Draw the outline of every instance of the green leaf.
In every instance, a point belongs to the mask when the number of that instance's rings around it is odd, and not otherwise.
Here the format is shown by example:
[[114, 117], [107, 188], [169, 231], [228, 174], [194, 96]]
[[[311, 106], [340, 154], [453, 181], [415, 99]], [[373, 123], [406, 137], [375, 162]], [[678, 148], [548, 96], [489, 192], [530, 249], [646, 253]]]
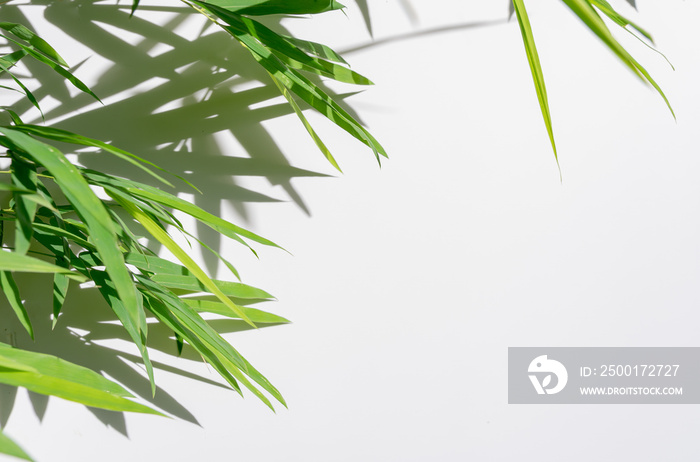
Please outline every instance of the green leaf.
[[[93, 139], [67, 131], [50, 127], [23, 124], [12, 127], [17, 130], [30, 134], [57, 141], [79, 145], [97, 147], [126, 161], [137, 167], [168, 186], [173, 186], [170, 182], [154, 172], [145, 165], [146, 164], [163, 172], [170, 173], [147, 160], [123, 150], [98, 140]], [[191, 185], [186, 179], [173, 175], [185, 182]]]
[[0, 430], [0, 453], [12, 456], [32, 462], [33, 460], [26, 452], [11, 439], [7, 436]]
[[60, 273], [65, 274], [68, 278], [83, 282], [87, 279], [79, 274], [36, 258], [25, 255], [18, 254], [14, 252], [0, 251], [0, 271], [22, 272], [41, 273]]
[[14, 348], [4, 344], [0, 344], [0, 357], [31, 366], [36, 372], [18, 369], [9, 368], [5, 366], [0, 367], [0, 382], [11, 385], [24, 387], [36, 393], [51, 395], [93, 407], [116, 411], [133, 412], [162, 415], [162, 413], [129, 399], [132, 395], [118, 384], [107, 379], [91, 370], [50, 355], [31, 352]]
[[293, 109], [296, 114], [317, 146], [326, 158], [338, 171], [342, 172], [341, 168], [329, 150], [315, 131], [303, 113], [301, 109], [287, 89], [271, 74], [268, 73], [275, 84]]
[[103, 185], [111, 185], [121, 189], [133, 196], [150, 200], [190, 215], [208, 226], [224, 235], [244, 244], [239, 235], [253, 241], [265, 245], [280, 248], [277, 244], [249, 231], [235, 225], [219, 217], [205, 211], [199, 207], [178, 197], [142, 183], [123, 179], [90, 170], [82, 170], [85, 177], [96, 184]]
[[[182, 293], [192, 293], [205, 292], [214, 293], [210, 287], [193, 275], [178, 275], [162, 274], [158, 273], [151, 277], [152, 280], [164, 286]], [[218, 280], [211, 280], [215, 287], [225, 296], [241, 299], [266, 300], [275, 299], [272, 295], [260, 289], [245, 284]]]
[[311, 41], [303, 40], [289, 36], [281, 35], [284, 39], [294, 45], [298, 48], [308, 53], [327, 60], [345, 64], [347, 64], [346, 60], [331, 48], [325, 45]]
[[36, 51], [31, 47], [26, 46], [6, 36], [3, 36], [23, 49], [27, 54], [44, 64], [53, 69], [54, 71], [67, 80], [77, 88], [82, 91], [94, 97], [96, 100], [101, 101], [83, 82], [63, 67], [44, 55]]
[[[29, 249], [33, 230], [33, 224], [34, 218], [37, 208], [37, 202], [31, 200], [27, 200], [30, 196], [20, 192], [15, 192], [13, 195], [15, 201], [15, 205], [14, 209], [16, 214], [15, 252], [19, 254], [26, 254]], [[26, 161], [19, 156], [12, 154], [12, 171], [11, 176], [12, 182], [16, 187], [25, 189], [36, 194], [37, 186], [37, 178], [36, 165]]]
[[27, 99], [31, 102], [33, 106], [37, 108], [41, 114], [43, 119], [44, 115], [35, 97], [31, 91], [10, 71], [8, 66], [0, 59], [0, 68], [2, 71], [7, 72], [23, 91], [27, 97]]
[[[236, 316], [232, 316], [230, 312], [225, 305], [217, 301], [188, 298], [182, 298], [184, 303], [198, 312], [206, 312], [236, 318]], [[291, 322], [287, 319], [274, 314], [253, 308], [247, 307], [240, 307], [254, 323], [269, 324], [286, 324]]]
[[651, 85], [661, 95], [675, 120], [675, 114], [667, 98], [659, 86], [650, 75], [647, 70], [632, 57], [613, 36], [599, 15], [587, 0], [563, 0], [566, 5], [581, 19], [588, 28], [592, 31], [617, 55], [619, 59], [639, 77], [643, 81]]
[[554, 138], [551, 118], [545, 84], [540, 62], [528, 16], [524, 5], [523, 0], [513, 0], [513, 4], [519, 25], [529, 64], [542, 114], [557, 164], [559, 164], [556, 146]]
[[34, 332], [27, 312], [22, 300], [17, 286], [12, 275], [9, 271], [0, 271], [0, 287], [2, 291], [21, 323], [27, 331], [32, 339], [34, 341]]
[[29, 190], [24, 188], [18, 187], [14, 185], [6, 183], [0, 183], [0, 191], [8, 191], [22, 193], [26, 194], [30, 194], [33, 192]]
[[37, 50], [41, 52], [56, 63], [67, 68], [68, 65], [55, 49], [44, 40], [26, 27], [20, 24], [5, 22], [0, 22], [0, 28], [6, 30], [21, 39], [27, 42]]
[[54, 276], [52, 301], [53, 311], [52, 329], [54, 329], [56, 325], [66, 297], [70, 280], [61, 274], [57, 273]]
[[210, 3], [240, 14], [257, 15], [284, 14], [315, 14], [344, 8], [345, 6], [334, 0], [296, 0], [292, 2], [287, 0], [211, 0]]
[[[91, 278], [95, 283], [98, 289], [111, 308], [121, 321], [128, 332], [132, 332], [137, 331], [137, 326], [133, 324], [128, 310], [118, 295], [114, 284], [106, 272], [99, 270], [91, 269], [89, 272]], [[150, 381], [152, 394], [155, 395], [156, 389], [153, 368], [151, 363], [146, 345], [146, 332], [144, 328], [142, 336], [138, 338], [132, 337], [141, 355]], [[142, 298], [139, 292], [137, 301], [139, 310], [143, 313], [143, 308], [142, 303], [138, 303]]]
[[18, 62], [24, 57], [28, 54], [23, 50], [18, 50], [11, 53], [4, 55], [0, 58], [0, 62], [9, 68], [13, 66]]

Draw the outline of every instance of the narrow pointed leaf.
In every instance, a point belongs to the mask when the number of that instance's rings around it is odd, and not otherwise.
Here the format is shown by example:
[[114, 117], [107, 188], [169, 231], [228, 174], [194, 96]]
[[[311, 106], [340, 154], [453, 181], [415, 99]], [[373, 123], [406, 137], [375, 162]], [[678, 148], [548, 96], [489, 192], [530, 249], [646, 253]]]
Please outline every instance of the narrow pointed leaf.
[[269, 74], [275, 84], [291, 106], [298, 117], [317, 146], [326, 158], [338, 171], [342, 172], [342, 171], [334, 157], [321, 139], [317, 134], [288, 90], [271, 74]]
[[21, 39], [25, 41], [48, 57], [57, 64], [66, 67], [68, 66], [65, 61], [52, 46], [25, 26], [20, 24], [5, 22], [0, 22], [0, 28], [6, 30]]
[[32, 462], [33, 460], [20, 446], [7, 436], [0, 430], [0, 453], [1, 453]]
[[513, 0], [513, 4], [519, 25], [536, 91], [542, 114], [557, 164], [559, 164], [556, 146], [554, 139], [552, 124], [545, 84], [540, 62], [528, 16], [524, 5], [523, 0]]
[[19, 290], [10, 272], [6, 271], [0, 271], [0, 288], [23, 326], [34, 341], [34, 334], [31, 322], [20, 295]]
[[298, 48], [303, 50], [307, 53], [327, 60], [337, 62], [343, 64], [348, 64], [345, 59], [331, 48], [325, 45], [311, 41], [303, 40], [289, 36], [281, 36], [286, 40]]
[[[126, 161], [137, 167], [168, 186], [172, 186], [172, 184], [159, 175], [152, 171], [148, 166], [152, 167], [164, 172], [170, 173], [160, 167], [138, 156], [98, 140], [97, 140], [56, 128], [33, 125], [17, 125], [12, 128], [30, 134], [57, 141], [79, 145], [97, 147]], [[177, 177], [180, 179], [186, 182], [185, 178]]]
[[25, 255], [21, 255], [13, 252], [0, 251], [0, 271], [22, 272], [41, 273], [61, 273], [72, 279], [83, 282], [87, 279], [78, 274], [71, 271], [36, 258]]
[[[30, 196], [17, 192], [13, 194], [15, 202], [16, 223], [15, 244], [15, 251], [19, 254], [26, 254], [29, 249], [33, 230], [33, 224], [34, 218], [37, 208], [37, 202], [28, 199]], [[13, 185], [19, 188], [23, 188], [35, 193], [37, 189], [37, 178], [36, 165], [26, 161], [19, 156], [13, 154], [12, 159], [12, 172], [11, 177]]]
[[62, 308], [63, 307], [69, 286], [70, 280], [63, 275], [58, 273], [54, 275], [52, 303], [53, 311], [52, 329], [54, 329], [58, 321]]
[[163, 415], [155, 410], [129, 399], [132, 395], [119, 385], [88, 369], [53, 356], [16, 349], [4, 344], [0, 344], [0, 357], [6, 357], [32, 366], [37, 372], [0, 367], [0, 383], [24, 387], [36, 393], [51, 395], [83, 404], [89, 406], [116, 411], [134, 412]]
[[10, 41], [22, 48], [27, 54], [51, 68], [58, 74], [67, 80], [77, 88], [82, 91], [92, 96], [97, 100], [101, 102], [97, 95], [93, 93], [91, 89], [69, 71], [41, 53], [37, 52], [31, 47], [26, 46], [10, 38], [5, 36]]
[[[229, 310], [221, 302], [215, 301], [187, 298], [183, 298], [183, 302], [198, 312], [206, 312], [236, 318], [238, 318], [231, 315]], [[274, 314], [253, 308], [247, 307], [240, 307], [252, 321], [256, 323], [269, 324], [286, 324], [291, 322], [287, 319]]]
[[257, 15], [284, 14], [315, 14], [344, 8], [345, 6], [334, 0], [296, 0], [292, 2], [285, 0], [211, 0], [210, 3], [240, 14]]

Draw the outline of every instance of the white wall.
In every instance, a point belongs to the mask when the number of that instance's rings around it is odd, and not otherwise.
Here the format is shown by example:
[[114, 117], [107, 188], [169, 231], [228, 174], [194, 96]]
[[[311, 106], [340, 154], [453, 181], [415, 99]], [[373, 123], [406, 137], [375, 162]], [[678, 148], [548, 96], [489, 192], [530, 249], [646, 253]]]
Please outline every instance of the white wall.
[[[411, 1], [417, 24], [406, 9], [409, 1], [387, 0], [369, 6], [374, 38], [369, 36], [360, 9], [351, 1], [345, 16], [337, 11], [308, 20], [286, 19], [281, 23], [299, 35], [343, 49], [354, 68], [372, 78], [377, 85], [347, 100], [391, 154], [379, 170], [370, 151], [318, 117], [312, 117], [346, 172], [338, 178], [300, 177], [283, 164], [334, 175], [293, 115], [278, 116], [280, 109], [252, 116], [246, 107], [261, 108], [274, 91], [261, 90], [262, 100], [231, 97], [231, 104], [211, 111], [234, 111], [234, 135], [217, 134], [217, 144], [200, 136], [194, 144], [204, 150], [179, 160], [214, 175], [211, 193], [235, 200], [222, 206], [225, 215], [280, 243], [295, 255], [262, 249], [260, 262], [233, 246], [223, 251], [238, 262], [244, 281], [270, 290], [280, 301], [267, 308], [294, 320], [292, 325], [226, 335], [283, 392], [290, 406], [274, 415], [254, 398], [158, 370], [157, 383], [200, 423], [138, 415], [96, 417], [82, 406], [51, 398], [40, 422], [25, 391], [19, 392], [5, 431], [40, 461], [207, 460], [280, 461], [405, 461], [522, 460], [619, 461], [698, 460], [696, 406], [520, 406], [507, 404], [506, 356], [508, 346], [697, 346], [700, 261], [699, 230], [698, 82], [700, 78], [696, 3], [638, 1], [640, 15], [620, 6], [652, 31], [677, 71], [633, 39], [625, 40], [664, 88], [678, 117], [675, 123], [660, 97], [640, 83], [557, 2], [528, 2], [547, 82], [563, 182], [549, 147], [516, 22], [506, 23], [507, 1]], [[138, 124], [138, 107], [157, 91], [140, 98], [117, 92], [105, 101], [126, 106], [113, 112], [98, 107], [85, 118], [58, 117], [73, 130], [85, 125], [96, 134], [136, 150], [139, 142], [156, 146], [160, 140]], [[108, 92], [139, 68], [119, 68], [50, 27], [72, 65], [90, 57], [77, 74]], [[236, 188], [222, 172], [216, 148], [230, 155], [280, 165], [280, 171], [260, 178], [254, 171], [235, 177]], [[262, 76], [241, 53], [233, 48], [207, 50], [214, 58], [233, 53], [250, 80]], [[219, 381], [212, 369], [157, 353], [156, 358]], [[38, 29], [43, 22], [38, 5], [24, 8]], [[186, 95], [189, 87], [170, 86], [170, 95]], [[122, 341], [95, 339], [98, 344], [122, 347]], [[232, 80], [240, 92], [252, 85], [242, 80]], [[82, 300], [74, 295], [71, 306], [78, 310]], [[281, 200], [267, 203], [253, 193]], [[179, 119], [185, 127], [202, 121]], [[421, 32], [460, 25], [441, 32]], [[184, 35], [198, 32], [195, 24]]]

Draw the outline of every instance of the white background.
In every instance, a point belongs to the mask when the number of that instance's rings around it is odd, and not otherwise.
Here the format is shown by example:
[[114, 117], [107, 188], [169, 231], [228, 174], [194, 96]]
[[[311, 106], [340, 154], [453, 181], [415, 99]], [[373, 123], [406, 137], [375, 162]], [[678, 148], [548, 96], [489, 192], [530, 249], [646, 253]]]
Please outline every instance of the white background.
[[[321, 118], [310, 116], [345, 171], [336, 178], [300, 177], [278, 183], [255, 175], [239, 177], [237, 185], [281, 201], [223, 203], [224, 215], [276, 241], [294, 254], [261, 248], [260, 261], [229, 245], [223, 252], [236, 261], [244, 281], [272, 292], [280, 301], [264, 307], [291, 319], [293, 324], [225, 336], [282, 391], [290, 406], [273, 414], [254, 398], [158, 370], [157, 383], [200, 422], [149, 416], [97, 417], [82, 406], [51, 398], [40, 420], [25, 391], [19, 391], [5, 431], [39, 461], [210, 460], [275, 461], [414, 461], [523, 460], [620, 461], [697, 460], [700, 411], [695, 405], [664, 406], [507, 405], [507, 347], [512, 346], [698, 346], [700, 254], [698, 123], [698, 4], [675, 0], [638, 2], [639, 14], [621, 0], [613, 4], [648, 28], [677, 70], [635, 40], [618, 34], [663, 87], [676, 112], [676, 123], [659, 96], [645, 86], [590, 34], [560, 2], [527, 2], [547, 82], [563, 180], [559, 176], [539, 110], [517, 23], [507, 21], [507, 1], [370, 1], [371, 37], [358, 5], [348, 1], [347, 16], [335, 11], [309, 19], [285, 19], [281, 23], [299, 36], [331, 45], [377, 84], [346, 100], [391, 155], [379, 169], [370, 151]], [[250, 124], [270, 135], [279, 152], [295, 167], [334, 175], [293, 114]], [[29, 6], [23, 11], [72, 64], [91, 58], [75, 73], [90, 84], [97, 83], [110, 62], [45, 23], [39, 6]], [[253, 158], [255, 145], [221, 133], [215, 138], [227, 155]], [[154, 353], [158, 359], [219, 381], [211, 368]], [[193, 170], [210, 162], [205, 155], [192, 152]], [[80, 295], [72, 294], [71, 306], [81, 305]], [[245, 120], [246, 104], [234, 109]], [[341, 92], [355, 91], [353, 87], [333, 85]], [[144, 10], [140, 17], [160, 20]], [[127, 92], [105, 102], [118, 102]]]

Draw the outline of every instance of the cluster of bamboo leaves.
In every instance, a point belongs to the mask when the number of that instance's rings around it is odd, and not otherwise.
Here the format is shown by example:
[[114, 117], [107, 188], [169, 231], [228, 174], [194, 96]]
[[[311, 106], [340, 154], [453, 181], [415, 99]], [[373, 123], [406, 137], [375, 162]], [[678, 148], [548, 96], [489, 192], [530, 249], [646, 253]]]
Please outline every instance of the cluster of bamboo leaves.
[[[53, 325], [58, 325], [66, 294], [80, 282], [93, 282], [140, 352], [154, 394], [156, 388], [147, 346], [147, 317], [154, 318], [172, 330], [180, 348], [187, 343], [239, 393], [244, 386], [272, 409], [271, 398], [286, 404], [278, 390], [209, 325], [199, 313], [207, 312], [243, 320], [253, 327], [288, 322], [283, 318], [245, 305], [273, 298], [267, 292], [241, 283], [211, 279], [176, 241], [171, 233], [181, 233], [215, 254], [184, 227], [174, 212], [189, 216], [242, 245], [277, 245], [167, 192], [171, 181], [184, 181], [142, 158], [104, 142], [48, 126], [25, 124], [11, 107], [3, 106], [13, 123], [0, 127], [0, 144], [10, 168], [0, 173], [0, 193], [10, 195], [9, 205], [0, 211], [0, 289], [29, 335], [35, 334], [15, 278], [16, 273], [49, 273], [53, 277]], [[249, 51], [284, 96], [323, 155], [340, 171], [339, 165], [302, 112], [304, 102], [371, 149], [378, 160], [387, 153], [375, 138], [314, 81], [321, 76], [349, 84], [370, 85], [370, 80], [352, 70], [338, 53], [325, 45], [279, 34], [255, 20], [255, 16], [274, 14], [313, 14], [340, 9], [344, 6], [332, 0], [209, 0], [181, 0], [196, 14], [203, 14]], [[139, 403], [123, 387], [90, 370], [49, 355], [25, 351], [0, 343], [0, 382], [110, 410], [160, 414], [157, 410]], [[67, 64], [53, 47], [24, 25], [0, 22], [0, 29], [11, 51], [0, 57], [0, 74], [8, 75], [16, 86], [2, 88], [19, 91], [41, 112], [39, 102], [13, 70], [21, 59], [35, 59], [82, 91], [100, 99], [70, 71]], [[606, 0], [562, 0], [634, 73], [665, 97], [651, 76], [615, 39], [600, 14], [649, 43], [651, 35], [621, 15]], [[68, 160], [71, 150], [58, 150], [56, 141], [74, 148], [89, 147], [101, 150], [103, 156], [115, 156], [148, 173], [161, 188], [85, 168]], [[557, 155], [544, 79], [524, 0], [512, 0], [512, 12], [516, 13], [552, 150]], [[23, 450], [0, 431], [0, 452], [31, 460]], [[160, 258], [143, 243], [144, 236], [168, 249], [179, 263]], [[236, 267], [222, 259], [237, 278]], [[138, 8], [138, 0], [133, 0], [133, 12]]]
[[[10, 169], [1, 173], [0, 192], [10, 196], [9, 205], [0, 211], [1, 240], [0, 261], [0, 289], [31, 338], [35, 332], [15, 279], [16, 273], [50, 273], [54, 283], [45, 289], [53, 293], [53, 326], [60, 325], [60, 315], [68, 290], [76, 290], [76, 283], [93, 282], [140, 352], [153, 392], [157, 391], [147, 345], [147, 317], [154, 318], [172, 330], [180, 351], [186, 342], [238, 392], [245, 387], [272, 409], [272, 398], [285, 406], [281, 393], [202, 318], [202, 311], [242, 320], [255, 327], [289, 322], [282, 317], [245, 305], [274, 298], [267, 292], [241, 283], [212, 279], [175, 240], [172, 233], [180, 233], [213, 253], [238, 277], [237, 269], [184, 227], [175, 213], [186, 214], [232, 240], [250, 248], [250, 243], [278, 247], [272, 242], [166, 192], [172, 181], [184, 181], [146, 160], [109, 144], [57, 128], [24, 123], [11, 107], [3, 107], [13, 123], [0, 127], [0, 142]], [[324, 45], [277, 34], [249, 16], [268, 14], [295, 14], [318, 13], [343, 7], [334, 1], [268, 1], [216, 0], [212, 3], [186, 1], [194, 14], [204, 14], [240, 42], [267, 71], [330, 163], [339, 166], [304, 116], [298, 101], [305, 102], [371, 148], [378, 157], [387, 154], [371, 134], [332, 98], [304, 74], [309, 73], [352, 84], [369, 85], [371, 81], [351, 70], [338, 54]], [[0, 342], [0, 382], [109, 410], [161, 414], [155, 409], [139, 403], [123, 387], [86, 368], [49, 355], [22, 350]], [[12, 51], [0, 56], [0, 71], [9, 76], [32, 104], [41, 111], [38, 99], [14, 72], [14, 66], [22, 59], [36, 59], [84, 92], [99, 98], [69, 70], [66, 62], [52, 46], [23, 24], [0, 23], [0, 28]], [[101, 150], [102, 155], [114, 156], [149, 174], [161, 188], [72, 164], [66, 155], [85, 146]], [[0, 432], [0, 451], [30, 460], [26, 453]], [[179, 263], [160, 258], [143, 243], [144, 236], [168, 249]], [[58, 150], [56, 142], [73, 148]]]

